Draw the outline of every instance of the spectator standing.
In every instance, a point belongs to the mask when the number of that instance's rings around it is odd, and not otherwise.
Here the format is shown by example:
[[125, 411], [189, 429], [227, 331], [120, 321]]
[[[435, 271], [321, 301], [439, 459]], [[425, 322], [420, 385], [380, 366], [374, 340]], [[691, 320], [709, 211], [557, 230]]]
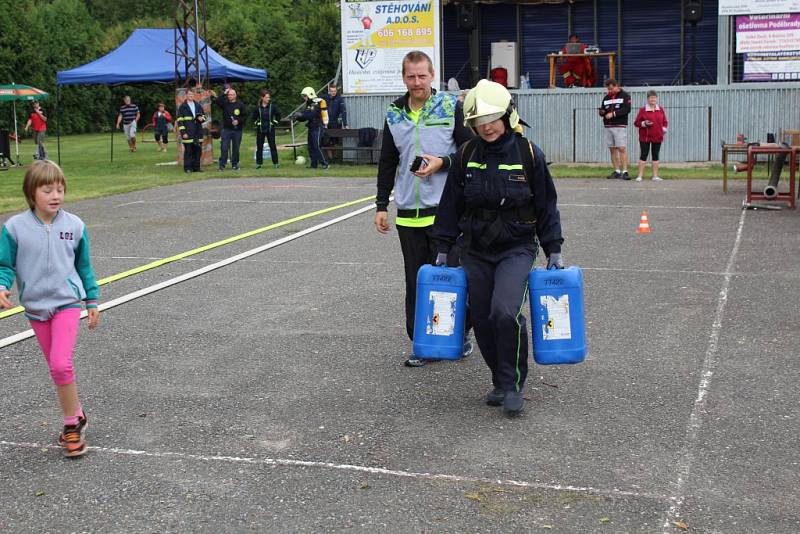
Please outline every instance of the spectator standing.
[[329, 123], [328, 127], [333, 128], [347, 128], [348, 123], [347, 118], [346, 104], [342, 96], [338, 92], [338, 87], [334, 84], [330, 84], [328, 90], [328, 94], [323, 98], [326, 100], [329, 119]]
[[270, 148], [270, 154], [274, 168], [279, 168], [279, 164], [277, 148], [275, 138], [275, 129], [281, 118], [280, 112], [277, 107], [271, 101], [271, 91], [264, 89], [260, 93], [260, 97], [259, 104], [253, 112], [252, 117], [255, 123], [257, 137], [256, 168], [261, 169], [263, 162], [263, 146], [266, 139]]
[[[329, 120], [328, 128], [347, 128], [347, 119], [346, 104], [342, 96], [338, 94], [338, 87], [334, 84], [330, 84], [328, 88], [328, 93], [323, 97], [327, 104]], [[324, 146], [331, 146], [340, 144], [341, 139], [328, 138], [324, 140]], [[333, 150], [327, 150], [328, 160], [333, 159]]]
[[229, 148], [230, 150], [231, 164], [234, 171], [239, 171], [239, 161], [242, 133], [245, 117], [245, 107], [243, 103], [237, 100], [237, 93], [230, 85], [226, 84], [222, 95], [218, 96], [217, 103], [223, 110], [223, 128], [221, 136], [221, 143], [219, 165], [219, 171], [224, 171], [227, 164]]
[[153, 115], [151, 121], [151, 126], [153, 127], [155, 140], [158, 144], [158, 151], [167, 152], [169, 124], [172, 122], [172, 117], [169, 112], [165, 110], [165, 103], [159, 103], [156, 111]]
[[621, 88], [615, 79], [610, 79], [605, 82], [608, 93], [603, 97], [602, 104], [598, 111], [603, 120], [604, 128], [604, 142], [609, 149], [614, 170], [606, 178], [621, 178], [625, 180], [630, 180], [628, 169], [628, 159], [626, 147], [627, 141], [627, 134], [628, 116], [631, 110], [631, 96]]
[[196, 101], [198, 89], [191, 87], [187, 90], [186, 99], [178, 109], [176, 123], [179, 137], [184, 149], [183, 159], [184, 163], [184, 172], [201, 172], [200, 164], [201, 162], [203, 135], [203, 124], [206, 119], [200, 103]]
[[652, 181], [662, 181], [658, 174], [659, 168], [659, 156], [661, 145], [668, 128], [668, 121], [664, 109], [658, 105], [658, 96], [655, 90], [648, 90], [647, 95], [647, 104], [639, 109], [633, 124], [639, 129], [640, 154], [638, 175], [634, 181], [641, 182], [648, 156], [652, 153]]

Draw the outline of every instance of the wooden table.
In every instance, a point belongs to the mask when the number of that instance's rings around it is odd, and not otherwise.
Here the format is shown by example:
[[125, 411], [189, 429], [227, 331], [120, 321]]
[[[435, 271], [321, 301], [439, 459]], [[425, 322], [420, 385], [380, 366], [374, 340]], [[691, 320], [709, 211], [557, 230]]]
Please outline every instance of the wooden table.
[[[796, 205], [795, 188], [795, 181], [798, 149], [776, 144], [771, 145], [751, 146], [747, 147], [746, 152], [748, 157], [747, 162], [748, 166], [747, 177], [746, 204], [750, 204], [753, 200], [772, 201], [783, 201], [788, 203], [791, 209], [795, 209]], [[768, 197], [762, 193], [752, 190], [752, 175], [758, 154], [771, 156], [779, 154], [786, 154], [789, 161], [789, 193], [778, 192], [775, 197]]]
[[748, 148], [751, 144], [743, 143], [736, 143], [732, 144], [722, 141], [722, 160], [723, 188], [723, 192], [727, 193], [728, 163], [728, 154], [748, 154]]
[[597, 53], [586, 53], [576, 54], [556, 53], [548, 54], [546, 57], [549, 63], [549, 83], [548, 88], [556, 88], [556, 59], [559, 58], [582, 57], [594, 58], [601, 57], [608, 57], [609, 73], [608, 79], [616, 79], [615, 72], [616, 52], [599, 52]]

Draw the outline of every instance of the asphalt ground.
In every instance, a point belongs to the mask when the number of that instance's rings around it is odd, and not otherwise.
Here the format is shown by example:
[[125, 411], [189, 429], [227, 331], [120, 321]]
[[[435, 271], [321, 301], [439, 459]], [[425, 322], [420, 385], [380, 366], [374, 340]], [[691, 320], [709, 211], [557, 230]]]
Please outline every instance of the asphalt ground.
[[[800, 363], [797, 359], [800, 217], [796, 211], [741, 211], [744, 182], [733, 182], [726, 196], [717, 181], [634, 182], [562, 179], [558, 181], [567, 263], [584, 267], [589, 358], [578, 366], [531, 366], [524, 416], [510, 420], [483, 402], [490, 376], [478, 353], [464, 360], [408, 370], [402, 364], [410, 349], [403, 324], [403, 276], [397, 235], [378, 236], [370, 211], [236, 263], [106, 311], [100, 330], [81, 333], [75, 355], [81, 398], [89, 416], [90, 454], [78, 460], [63, 459], [54, 443], [61, 421], [49, 376], [33, 338], [1, 349], [3, 434], [0, 438], [0, 524], [6, 532], [238, 531], [561, 532], [800, 532], [800, 470], [797, 452]], [[66, 205], [88, 223], [97, 275], [102, 277], [317, 209], [374, 194], [373, 179], [216, 179]], [[291, 225], [106, 285], [102, 301], [117, 298], [354, 210], [357, 205]], [[29, 328], [18, 315], [0, 321], [0, 338]], [[648, 207], [653, 233], [636, 234], [640, 212]]]

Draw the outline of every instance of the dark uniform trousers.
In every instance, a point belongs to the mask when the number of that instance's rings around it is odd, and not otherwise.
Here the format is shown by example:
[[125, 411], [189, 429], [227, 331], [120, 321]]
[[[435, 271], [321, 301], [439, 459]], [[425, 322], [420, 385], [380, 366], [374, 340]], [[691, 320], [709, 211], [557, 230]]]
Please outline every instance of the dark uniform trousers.
[[528, 340], [526, 320], [523, 314], [528, 295], [528, 276], [533, 266], [539, 245], [535, 242], [494, 253], [471, 249], [460, 258], [467, 277], [470, 309], [477, 342], [484, 359], [492, 374], [493, 385], [506, 391], [521, 391], [527, 375], [528, 365]]
[[242, 137], [242, 131], [234, 129], [223, 129], [221, 136], [221, 145], [219, 163], [219, 167], [224, 169], [227, 164], [229, 151], [230, 150], [232, 167], [238, 167], [240, 154], [240, 148]]
[[184, 162], [184, 170], [197, 172], [200, 171], [202, 148], [201, 142], [183, 142], [184, 154], [183, 158]]
[[273, 164], [278, 164], [278, 157], [274, 127], [267, 132], [262, 131], [261, 129], [257, 130], [257, 142], [256, 163], [260, 166], [263, 162], [263, 148], [265, 140], [268, 142], [270, 149], [270, 153]]
[[323, 167], [328, 165], [328, 163], [320, 148], [323, 128], [322, 123], [317, 125], [309, 125], [308, 129], [307, 142], [311, 168], [317, 168], [320, 163]]

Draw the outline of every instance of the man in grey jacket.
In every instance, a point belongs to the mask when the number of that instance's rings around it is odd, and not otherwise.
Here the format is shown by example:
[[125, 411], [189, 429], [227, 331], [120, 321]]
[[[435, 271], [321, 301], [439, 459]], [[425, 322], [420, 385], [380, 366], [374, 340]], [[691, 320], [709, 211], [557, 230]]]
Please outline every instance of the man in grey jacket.
[[[431, 87], [434, 79], [433, 62], [424, 52], [412, 51], [404, 57], [402, 65], [403, 80], [409, 92], [389, 105], [383, 130], [383, 138], [377, 178], [377, 209], [374, 221], [377, 232], [387, 235], [391, 228], [388, 217], [389, 196], [393, 188], [397, 207], [396, 223], [404, 261], [406, 290], [405, 305], [407, 335], [413, 340], [417, 272], [421, 266], [434, 260], [436, 252], [432, 229], [436, 212], [451, 162], [451, 156], [461, 144], [473, 137], [472, 131], [464, 125], [462, 106], [455, 96], [437, 92]], [[425, 362], [412, 355], [406, 362], [406, 366], [422, 366]], [[465, 355], [473, 349], [468, 341], [465, 345]]]

